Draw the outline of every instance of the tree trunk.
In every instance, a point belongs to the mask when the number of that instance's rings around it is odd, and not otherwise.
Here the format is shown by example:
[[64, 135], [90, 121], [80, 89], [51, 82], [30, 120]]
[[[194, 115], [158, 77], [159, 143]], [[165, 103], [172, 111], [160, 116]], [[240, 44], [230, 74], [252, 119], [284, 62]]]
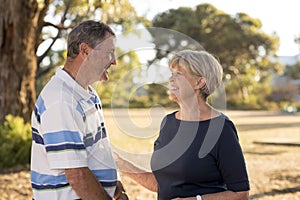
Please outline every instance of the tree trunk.
[[17, 116], [22, 116], [27, 121], [29, 121], [36, 96], [35, 95], [35, 77], [37, 62], [35, 51], [38, 17], [38, 6], [36, 0], [1, 0], [0, 7], [0, 125], [8, 113]]

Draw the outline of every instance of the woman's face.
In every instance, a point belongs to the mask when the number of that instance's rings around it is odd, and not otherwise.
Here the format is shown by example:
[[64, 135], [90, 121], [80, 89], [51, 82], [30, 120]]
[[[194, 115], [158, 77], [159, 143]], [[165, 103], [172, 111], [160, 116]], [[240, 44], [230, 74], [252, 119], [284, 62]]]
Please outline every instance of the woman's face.
[[195, 76], [191, 75], [189, 71], [184, 69], [180, 67], [176, 67], [171, 69], [172, 74], [170, 78], [169, 79], [169, 99], [178, 103], [183, 102], [191, 98], [194, 98], [195, 96], [197, 80]]

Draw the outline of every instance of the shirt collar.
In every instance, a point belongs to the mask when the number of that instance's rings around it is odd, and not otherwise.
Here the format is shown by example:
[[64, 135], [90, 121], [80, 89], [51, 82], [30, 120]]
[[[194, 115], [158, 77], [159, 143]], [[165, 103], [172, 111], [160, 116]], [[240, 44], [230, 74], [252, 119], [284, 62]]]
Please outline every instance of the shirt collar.
[[65, 83], [72, 91], [73, 92], [77, 94], [86, 101], [87, 101], [94, 96], [91, 94], [80, 85], [61, 67], [59, 67], [56, 72], [55, 75], [57, 77], [63, 80]]

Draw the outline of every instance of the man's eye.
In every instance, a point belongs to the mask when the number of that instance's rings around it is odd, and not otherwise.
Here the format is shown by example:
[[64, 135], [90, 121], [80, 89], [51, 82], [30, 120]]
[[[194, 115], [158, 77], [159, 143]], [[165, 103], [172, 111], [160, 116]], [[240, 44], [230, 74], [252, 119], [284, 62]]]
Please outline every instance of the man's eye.
[[108, 56], [111, 60], [113, 58], [115, 54], [113, 53], [115, 52], [110, 51], [106, 52], [108, 53]]

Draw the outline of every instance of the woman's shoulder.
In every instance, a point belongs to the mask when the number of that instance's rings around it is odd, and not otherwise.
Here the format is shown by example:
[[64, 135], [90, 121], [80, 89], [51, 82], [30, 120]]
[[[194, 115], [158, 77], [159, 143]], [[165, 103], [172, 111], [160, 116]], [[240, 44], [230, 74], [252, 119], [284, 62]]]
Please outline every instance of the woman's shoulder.
[[238, 132], [236, 127], [233, 121], [226, 115], [222, 113], [222, 115], [220, 116], [223, 120], [223, 126], [221, 134], [221, 138], [226, 139], [224, 140], [229, 140], [233, 138], [238, 139]]
[[225, 124], [230, 126], [234, 126], [234, 123], [229, 116], [222, 112], [220, 112], [220, 115], [218, 117], [224, 120]]
[[170, 113], [165, 115], [161, 122], [161, 129], [164, 127], [168, 126], [172, 126], [175, 125], [178, 120], [176, 120], [175, 114], [177, 114], [175, 113], [179, 111], [174, 111]]
[[176, 110], [177, 111], [173, 111], [169, 113], [164, 116], [163, 120], [171, 119], [175, 119], [176, 118], [175, 115], [178, 111]]

